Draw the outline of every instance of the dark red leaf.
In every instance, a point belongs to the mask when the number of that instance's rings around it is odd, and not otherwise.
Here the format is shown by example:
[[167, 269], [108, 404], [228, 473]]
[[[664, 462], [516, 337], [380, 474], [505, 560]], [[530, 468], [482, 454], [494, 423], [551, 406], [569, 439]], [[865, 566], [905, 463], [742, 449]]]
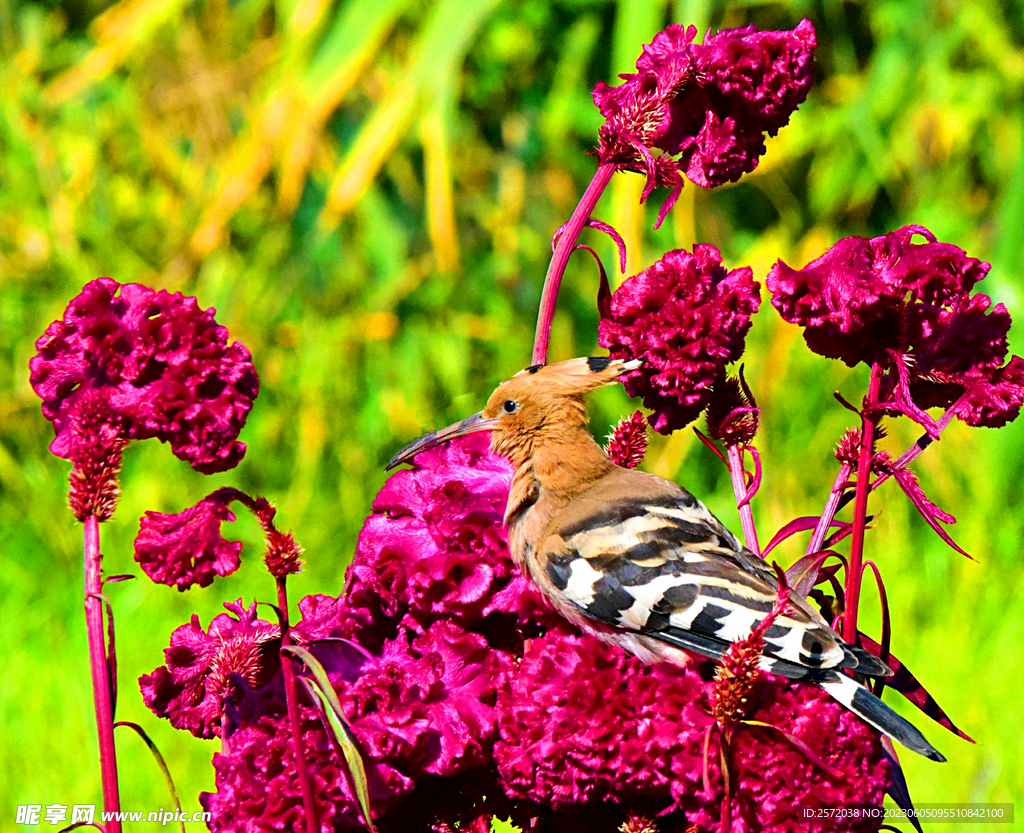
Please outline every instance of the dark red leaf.
[[[762, 552], [762, 556], [766, 557], [773, 549], [785, 540], [800, 532], [814, 529], [819, 521], [819, 516], [800, 516], [781, 527]], [[847, 527], [850, 525], [840, 521], [833, 520], [829, 526]]]
[[[910, 671], [900, 660], [890, 653], [887, 663], [895, 673], [885, 681], [887, 685], [900, 693], [929, 717], [955, 734], [970, 742], [975, 743], [973, 739], [955, 725], [944, 711]], [[858, 633], [859, 640], [861, 647], [881, 659], [881, 645], [862, 633]]]
[[891, 780], [887, 793], [905, 814], [908, 821], [919, 833], [924, 833], [917, 818], [906, 780], [892, 741], [888, 736], [882, 736], [883, 753], [890, 763]]

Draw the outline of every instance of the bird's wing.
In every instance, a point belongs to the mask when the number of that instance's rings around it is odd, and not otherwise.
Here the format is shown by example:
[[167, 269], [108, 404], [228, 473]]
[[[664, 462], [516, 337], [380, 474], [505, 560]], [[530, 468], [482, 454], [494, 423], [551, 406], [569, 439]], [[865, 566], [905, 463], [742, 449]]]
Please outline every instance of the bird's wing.
[[[637, 494], [638, 489], [600, 488], [555, 521], [534, 556], [550, 587], [592, 621], [635, 632], [718, 659], [731, 643], [745, 637], [773, 608], [778, 593], [777, 577], [764, 561], [745, 550], [699, 501], [678, 487], [653, 489], [641, 480], [647, 494]], [[771, 671], [798, 678], [827, 668], [855, 668], [865, 674], [885, 675], [888, 671], [880, 661], [845, 644], [806, 600], [792, 593], [789, 612], [777, 618], [765, 635], [765, 655], [773, 659]]]

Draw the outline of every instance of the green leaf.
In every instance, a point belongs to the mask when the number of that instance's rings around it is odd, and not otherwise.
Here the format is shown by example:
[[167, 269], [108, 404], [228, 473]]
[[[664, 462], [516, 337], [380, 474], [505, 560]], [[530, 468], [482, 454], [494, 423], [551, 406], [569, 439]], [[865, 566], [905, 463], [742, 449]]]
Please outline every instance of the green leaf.
[[314, 678], [299, 677], [320, 712], [322, 720], [330, 731], [334, 748], [339, 760], [346, 768], [368, 829], [373, 833], [377, 830], [372, 822], [367, 776], [361, 755], [355, 743], [354, 737], [344, 717], [341, 705], [325, 670], [312, 653], [299, 646], [289, 645], [282, 648], [282, 653], [290, 653], [297, 657]]

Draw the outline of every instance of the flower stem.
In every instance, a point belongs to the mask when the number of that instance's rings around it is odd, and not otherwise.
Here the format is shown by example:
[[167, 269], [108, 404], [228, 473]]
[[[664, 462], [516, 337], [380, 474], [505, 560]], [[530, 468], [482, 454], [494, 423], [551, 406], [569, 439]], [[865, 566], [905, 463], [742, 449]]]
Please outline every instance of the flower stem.
[[[843, 463], [835, 480], [827, 502], [820, 517], [807, 549], [807, 554], [818, 552], [823, 545], [829, 528], [836, 514], [846, 503], [843, 499], [846, 485], [852, 470], [849, 465]], [[934, 441], [951, 422], [966, 395], [951, 406], [938, 421], [934, 437], [926, 433], [894, 461], [890, 471], [882, 473], [871, 482], [870, 489], [872, 492], [897, 472], [906, 468], [923, 453], [926, 448]]]
[[545, 277], [538, 314], [538, 319], [532, 358], [532, 364], [546, 364], [552, 322], [561, 281], [570, 257], [576, 245], [580, 234], [616, 169], [614, 164], [602, 163], [598, 168], [565, 227], [557, 243]]
[[[118, 813], [120, 809], [114, 728], [113, 703], [105, 644], [103, 603], [101, 599], [102, 589], [99, 520], [94, 514], [84, 518], [83, 534], [85, 611], [95, 714], [97, 723], [104, 810], [108, 813]], [[120, 821], [112, 819], [105, 823], [108, 833], [121, 833]]]
[[747, 499], [749, 490], [747, 485], [743, 463], [744, 447], [737, 445], [729, 445], [727, 450], [728, 456], [728, 464], [741, 523], [745, 545], [749, 551], [760, 556], [760, 550], [752, 514], [751, 501]]
[[868, 391], [864, 401], [859, 454], [857, 469], [850, 563], [847, 570], [845, 591], [846, 603], [843, 620], [843, 637], [849, 643], [856, 644], [857, 632], [857, 615], [861, 582], [868, 497], [871, 490], [871, 473], [874, 445], [874, 439], [877, 417], [872, 414], [872, 408], [878, 401], [883, 369], [876, 361], [872, 366]]
[[959, 399], [947, 410], [936, 424], [934, 435], [924, 434], [909, 448], [894, 461], [890, 472], [880, 474], [873, 482], [871, 486], [872, 491], [888, 479], [895, 473], [904, 469], [908, 466], [933, 442], [938, 439], [942, 432], [950, 423], [954, 417], [960, 405], [966, 397], [966, 394]]
[[826, 504], [815, 528], [806, 552], [809, 554], [819, 552], [824, 544], [828, 531], [837, 511], [852, 470], [849, 464], [844, 463], [841, 466], [828, 497]]
[[[303, 807], [306, 823], [306, 833], [318, 833], [319, 827], [311, 782], [303, 747], [295, 674], [289, 657], [282, 657], [281, 664], [289, 722], [291, 726], [293, 748], [300, 785]], [[282, 628], [282, 647], [289, 644], [289, 620], [286, 578], [282, 576], [276, 579], [277, 592]]]

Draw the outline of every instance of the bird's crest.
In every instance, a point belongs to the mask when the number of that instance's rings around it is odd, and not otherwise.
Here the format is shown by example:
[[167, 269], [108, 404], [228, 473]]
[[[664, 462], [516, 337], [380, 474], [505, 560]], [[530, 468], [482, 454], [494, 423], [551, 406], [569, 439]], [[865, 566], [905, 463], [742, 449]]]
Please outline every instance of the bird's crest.
[[638, 368], [643, 364], [643, 360], [626, 360], [607, 357], [589, 357], [572, 359], [548, 365], [533, 365], [514, 375], [513, 380], [521, 380], [529, 385], [554, 395], [571, 396], [579, 396], [604, 385], [614, 383], [622, 375]]

